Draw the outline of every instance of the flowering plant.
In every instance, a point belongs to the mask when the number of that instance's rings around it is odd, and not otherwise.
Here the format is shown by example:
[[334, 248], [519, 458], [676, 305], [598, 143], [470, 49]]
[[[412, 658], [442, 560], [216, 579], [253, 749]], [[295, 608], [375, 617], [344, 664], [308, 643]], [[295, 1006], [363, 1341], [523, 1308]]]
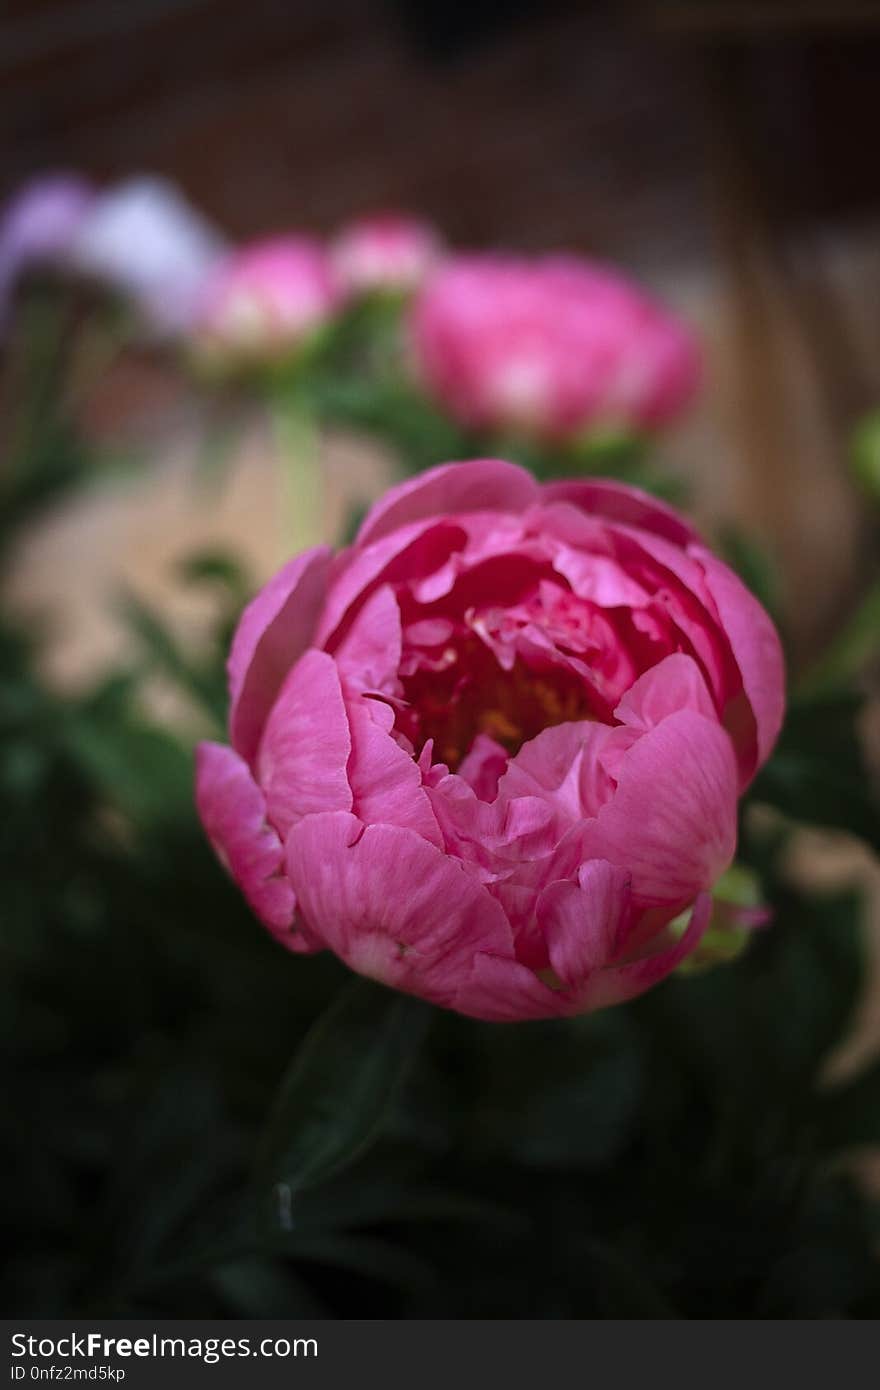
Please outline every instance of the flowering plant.
[[[262, 920], [294, 951], [332, 948], [360, 972], [480, 1018], [508, 1019], [574, 1013], [635, 995], [669, 973], [698, 943], [709, 919], [708, 891], [734, 856], [737, 798], [772, 749], [783, 716], [782, 658], [773, 625], [758, 603], [677, 514], [634, 490], [602, 482], [537, 486], [527, 473], [497, 460], [441, 466], [390, 493], [369, 513], [351, 550], [334, 560], [321, 549], [294, 558], [246, 610], [230, 656], [232, 749], [204, 744], [199, 755], [198, 802], [208, 834]], [[682, 934], [669, 927], [686, 910], [691, 922]]]
[[[131, 658], [88, 691], [49, 687], [35, 623], [0, 619], [0, 865], [4, 886], [5, 1092], [14, 1121], [4, 1153], [5, 1306], [20, 1316], [220, 1316], [549, 1317], [866, 1317], [880, 1310], [880, 1279], [870, 1195], [858, 1180], [852, 1151], [880, 1140], [880, 1067], [863, 1046], [840, 1053], [864, 984], [858, 891], [816, 891], [799, 864], [809, 826], [839, 829], [880, 850], [880, 818], [857, 729], [876, 644], [876, 591], [809, 672], [793, 667], [785, 721], [773, 590], [748, 543], [724, 547], [761, 604], [680, 513], [616, 479], [589, 477], [609, 428], [650, 436], [675, 417], [696, 380], [690, 336], [633, 288], [582, 264], [467, 257], [482, 284], [470, 328], [455, 314], [432, 343], [439, 376], [420, 367], [419, 316], [460, 258], [392, 276], [388, 228], [359, 227], [359, 271], [330, 242], [285, 262], [196, 237], [148, 234], [141, 194], [84, 274], [115, 286], [134, 310], [123, 325], [173, 372], [226, 272], [246, 290], [213, 337], [219, 409], [256, 385], [278, 416], [302, 549], [240, 614], [253, 583], [226, 554], [190, 555], [179, 573], [212, 601], [200, 644], [130, 596]], [[56, 291], [96, 206], [90, 192], [46, 240], [37, 219], [6, 222], [6, 242], [54, 275], [28, 278], [3, 361], [22, 409], [0, 469], [3, 560], [13, 564], [21, 522], [93, 464], [66, 362], [51, 334], [22, 332], [32, 310], [61, 309], [61, 339], [102, 299]], [[338, 554], [323, 546], [308, 492], [323, 464], [312, 425], [330, 419], [368, 428], [399, 451], [401, 472], [464, 457], [387, 492]], [[872, 490], [871, 425], [857, 440], [859, 477]], [[534, 474], [483, 453], [499, 433]], [[192, 805], [193, 726], [205, 741], [196, 755], [200, 826]], [[585, 274], [597, 317], [587, 331]]]

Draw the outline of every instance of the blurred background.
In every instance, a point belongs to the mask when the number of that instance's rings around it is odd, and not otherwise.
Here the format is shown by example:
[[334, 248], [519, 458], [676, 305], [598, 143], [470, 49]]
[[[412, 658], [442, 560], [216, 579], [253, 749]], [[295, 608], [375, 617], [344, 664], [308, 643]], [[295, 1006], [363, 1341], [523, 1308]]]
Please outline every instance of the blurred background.
[[[661, 440], [654, 461], [710, 535], [725, 537], [766, 589], [785, 633], [794, 682], [808, 675], [859, 616], [859, 734], [864, 748], [877, 747], [876, 610], [859, 608], [877, 577], [877, 510], [852, 457], [859, 425], [880, 405], [880, 172], [874, 152], [880, 70], [880, 4], [864, 0], [620, 0], [616, 3], [498, 0], [479, 6], [442, 0], [249, 0], [5, 0], [0, 19], [0, 201], [41, 172], [73, 170], [102, 188], [143, 172], [168, 180], [231, 243], [292, 229], [324, 237], [359, 215], [397, 208], [432, 221], [454, 248], [575, 251], [619, 264], [695, 326], [706, 352], [706, 379], [695, 408]], [[287, 558], [291, 541], [279, 500], [279, 444], [260, 401], [234, 395], [220, 410], [161, 343], [131, 338], [89, 361], [67, 412], [63, 449], [79, 449], [75, 487], [50, 487], [10, 525], [2, 572], [2, 607], [11, 626], [38, 641], [24, 701], [44, 721], [25, 747], [89, 712], [75, 755], [88, 770], [84, 793], [63, 754], [58, 816], [78, 815], [79, 798], [112, 790], [138, 825], [184, 790], [189, 766], [167, 755], [169, 784], [149, 781], [167, 751], [109, 737], [107, 682], [124, 666], [148, 680], [147, 708], [162, 727], [200, 729], [178, 687], [216, 708], [223, 696], [178, 661], [179, 651], [204, 653], [252, 590]], [[246, 932], [271, 1012], [273, 948], [262, 941], [192, 846], [170, 848], [162, 830], [139, 882], [156, 911], [224, 914], [223, 942]], [[841, 774], [830, 828], [804, 829], [789, 848], [788, 873], [799, 893], [858, 892], [876, 937], [880, 880], [875, 854], [845, 830], [852, 790]], [[358, 429], [330, 424], [319, 437], [323, 493], [307, 539], [338, 541], [354, 516], [394, 478], [394, 455]], [[114, 1306], [105, 1286], [64, 1265], [80, 1237], [54, 1238], [73, 1196], [66, 1188], [51, 1194], [50, 1236], [24, 1237], [16, 1279], [28, 1312]], [[264, 1299], [254, 1270], [229, 1265], [206, 1294], [200, 1285], [122, 1300], [122, 1309], [256, 1313], [300, 1306], [279, 1273]], [[79, 1026], [52, 1020], [40, 973], [32, 1047], [19, 1075], [45, 1078], [45, 1109], [28, 1096], [26, 1164], [42, 1136], [53, 1136], [67, 1075], [50, 1062]], [[181, 967], [124, 965], [125, 989], [140, 968], [154, 994], [175, 973], [176, 1000], [158, 1023], [146, 1001], [132, 1007], [138, 1086], [142, 1057], [196, 1014], [185, 985], [205, 943]], [[10, 457], [22, 400], [21, 315], [12, 313], [0, 352], [0, 445]], [[833, 1075], [848, 1076], [880, 1043], [880, 986], [864, 992], [835, 1055]], [[86, 1125], [75, 1157], [93, 1176], [70, 1178], [70, 1154], [57, 1161], [87, 1209], [111, 1140]], [[32, 786], [31, 874], [54, 841], [36, 809], [50, 784], [10, 760], [10, 787]], [[294, 1018], [251, 1064], [268, 1078], [303, 1030]], [[88, 940], [93, 885], [69, 865], [63, 877]], [[338, 982], [331, 965], [307, 965], [303, 990], [322, 1000]], [[201, 1039], [174, 1094], [202, 1096]], [[826, 1310], [824, 1294], [764, 1305], [819, 1316]], [[316, 1296], [344, 1309], [350, 1286], [322, 1275]], [[10, 1036], [18, 1029], [32, 961], [16, 984]], [[269, 1091], [268, 1081], [243, 1105], [251, 1123]], [[121, 888], [99, 911], [116, 922], [126, 895]], [[36, 1209], [55, 1180], [48, 1168], [30, 1198]], [[728, 1291], [706, 1309], [753, 1307]], [[513, 1306], [480, 1290], [468, 1308]], [[103, 1043], [75, 1075], [100, 1074]], [[168, 907], [173, 873], [191, 895]], [[579, 1315], [564, 1299], [538, 1315]], [[97, 948], [106, 992], [114, 969]], [[225, 572], [216, 557], [230, 555], [242, 573]], [[135, 1162], [149, 1165], [155, 1134]], [[221, 465], [206, 466], [223, 435]], [[868, 1160], [859, 1181], [878, 1181]], [[119, 1079], [110, 1070], [101, 1105]]]
[[[697, 512], [745, 522], [771, 547], [779, 565], [793, 650], [806, 658], [829, 636], [858, 587], [871, 540], [845, 460], [854, 423], [880, 398], [878, 177], [864, 150], [873, 128], [880, 55], [880, 9], [873, 3], [822, 4], [820, 0], [635, 4], [492, 3], [488, 5], [254, 1], [244, 25], [238, 5], [220, 0], [149, 0], [121, 9], [92, 0], [9, 1], [4, 8], [2, 53], [3, 186], [7, 192], [39, 170], [69, 168], [105, 183], [142, 171], [165, 175], [231, 239], [292, 227], [324, 234], [357, 214], [387, 207], [412, 210], [435, 221], [454, 246], [578, 250], [621, 263], [657, 288], [701, 329], [710, 358], [710, 379], [697, 411], [667, 452], [692, 481]], [[85, 402], [88, 428], [99, 436], [129, 428], [152, 442], [150, 503], [163, 518], [159, 542], [145, 514], [135, 556], [128, 538], [111, 562], [90, 531], [81, 583], [103, 562], [161, 568], [167, 550], [187, 541], [170, 527], [228, 528], [228, 517], [183, 516], [172, 459], [191, 453], [191, 409], [174, 374], [128, 356]], [[261, 531], [259, 470], [225, 498], [233, 515], [248, 507], [245, 544], [270, 572], [279, 550]], [[374, 463], [343, 454], [336, 486], [378, 485]], [[48, 556], [38, 546], [19, 583], [35, 593]], [[106, 532], [119, 530], [109, 499]], [[77, 544], [61, 527], [57, 544]]]

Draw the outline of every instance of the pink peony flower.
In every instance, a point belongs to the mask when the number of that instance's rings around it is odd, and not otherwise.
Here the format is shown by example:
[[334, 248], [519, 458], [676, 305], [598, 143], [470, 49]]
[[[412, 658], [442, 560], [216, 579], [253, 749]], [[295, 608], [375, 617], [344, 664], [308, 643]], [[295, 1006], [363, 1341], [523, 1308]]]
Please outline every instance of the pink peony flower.
[[330, 260], [320, 244], [310, 238], [289, 236], [255, 242], [229, 255], [206, 285], [194, 323], [193, 342], [196, 353], [206, 362], [221, 365], [258, 364], [280, 360], [299, 350], [315, 332], [332, 318], [344, 294]]
[[356, 971], [465, 1014], [503, 1020], [574, 1014], [637, 995], [664, 977], [695, 949], [711, 915], [710, 889], [734, 856], [738, 796], [772, 749], [783, 713], [783, 666], [777, 633], [762, 607], [673, 510], [636, 490], [603, 480], [538, 485], [528, 473], [504, 461], [444, 465], [392, 490], [370, 511], [352, 548], [335, 557], [322, 547], [295, 557], [253, 601], [242, 616], [229, 659], [232, 748], [206, 743], [198, 751], [197, 802], [207, 834], [258, 916], [291, 951], [333, 950]]
[[519, 259], [485, 254], [450, 260], [431, 278], [414, 305], [411, 328], [416, 367], [428, 391], [462, 423], [471, 428], [526, 431], [543, 438], [566, 440], [598, 430], [648, 431], [669, 421], [692, 399], [700, 378], [700, 357], [692, 336], [677, 319], [612, 270], [573, 258]]
[[440, 260], [443, 248], [439, 236], [430, 224], [416, 219], [390, 213], [361, 219], [344, 228], [333, 244], [332, 254], [337, 273], [348, 290], [355, 294], [383, 291], [403, 293], [416, 289]]
[[8, 203], [0, 220], [0, 319], [4, 316], [8, 298], [19, 275], [34, 265], [64, 265], [79, 228], [92, 206], [94, 194], [87, 181], [73, 174], [57, 173], [38, 176], [26, 183]]

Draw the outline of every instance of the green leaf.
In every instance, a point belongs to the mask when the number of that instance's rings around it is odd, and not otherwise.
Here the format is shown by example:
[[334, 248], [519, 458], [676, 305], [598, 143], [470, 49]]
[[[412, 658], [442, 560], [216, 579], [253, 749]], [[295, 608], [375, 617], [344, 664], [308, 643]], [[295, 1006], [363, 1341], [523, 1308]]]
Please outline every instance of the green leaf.
[[148, 823], [187, 813], [191, 805], [192, 765], [190, 753], [165, 732], [130, 719], [93, 717], [89, 711], [72, 713], [63, 735], [63, 743], [75, 762], [94, 782], [103, 796], [138, 823]]
[[851, 463], [853, 472], [856, 479], [870, 499], [876, 502], [880, 499], [880, 410], [874, 410], [862, 419], [854, 434], [851, 449]]
[[[789, 1088], [815, 1077], [829, 1053], [842, 1041], [851, 1024], [864, 982], [861, 921], [863, 906], [860, 894], [846, 891], [811, 896], [780, 903], [779, 919], [764, 932], [744, 962], [750, 977], [749, 1004], [758, 1009], [765, 1050], [773, 1049], [773, 1066], [777, 1068], [781, 1083]], [[755, 1058], [756, 1072], [761, 1063], [760, 1053]]]
[[516, 1129], [511, 1148], [515, 1159], [530, 1166], [560, 1170], [589, 1171], [613, 1160], [628, 1141], [637, 1117], [643, 1082], [640, 1059], [627, 1015], [609, 1014], [570, 1029], [569, 1054], [564, 1060], [551, 1052], [547, 1057], [547, 1070], [538, 1087], [521, 1095], [515, 1118]]
[[384, 1119], [415, 1057], [432, 1015], [428, 1006], [408, 996], [394, 996], [371, 982], [359, 980], [350, 985], [311, 1029], [285, 1078], [260, 1149], [256, 1170], [257, 1198], [274, 1188], [276, 1219], [287, 1230], [293, 1226], [290, 1205], [296, 1193], [325, 1180], [356, 1160], [378, 1136]]
[[432, 1288], [436, 1278], [427, 1264], [407, 1251], [388, 1242], [373, 1237], [329, 1234], [310, 1236], [293, 1237], [285, 1246], [286, 1252], [296, 1260], [307, 1261], [341, 1269], [409, 1291], [415, 1288]]
[[860, 745], [856, 721], [862, 707], [861, 697], [851, 694], [836, 694], [793, 701], [774, 754], [753, 785], [751, 799], [770, 804], [798, 821], [850, 831], [880, 849], [880, 815]]
[[623, 1319], [648, 1319], [657, 1320], [676, 1319], [679, 1315], [663, 1293], [650, 1279], [646, 1273], [632, 1264], [610, 1245], [593, 1241], [585, 1252], [584, 1266], [595, 1281], [603, 1317]]
[[177, 565], [177, 570], [183, 580], [191, 585], [216, 586], [240, 606], [246, 601], [251, 585], [238, 559], [221, 549], [205, 548], [184, 557]]
[[242, 1318], [291, 1317], [326, 1317], [326, 1311], [301, 1280], [279, 1260], [270, 1259], [264, 1256], [250, 1255], [217, 1265], [210, 1273], [210, 1282], [234, 1316]]
[[131, 593], [125, 595], [121, 603], [122, 613], [151, 665], [169, 679], [203, 711], [222, 729], [225, 710], [225, 691], [216, 681], [213, 671], [195, 663], [183, 652], [170, 630], [160, 617]]
[[838, 692], [851, 688], [852, 684], [875, 659], [880, 651], [880, 581], [877, 581], [862, 599], [856, 610], [820, 659], [801, 682], [800, 688], [801, 694], [813, 696]]

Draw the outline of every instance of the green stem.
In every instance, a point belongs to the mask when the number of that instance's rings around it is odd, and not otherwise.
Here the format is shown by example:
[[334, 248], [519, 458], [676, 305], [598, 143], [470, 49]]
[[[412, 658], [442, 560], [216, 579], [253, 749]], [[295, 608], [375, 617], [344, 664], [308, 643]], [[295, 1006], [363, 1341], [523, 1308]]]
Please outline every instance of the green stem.
[[286, 537], [292, 553], [297, 553], [320, 541], [323, 530], [324, 493], [317, 426], [313, 414], [301, 402], [287, 394], [277, 394], [271, 401], [272, 421], [282, 469], [282, 485], [284, 494], [283, 513], [286, 520]]

